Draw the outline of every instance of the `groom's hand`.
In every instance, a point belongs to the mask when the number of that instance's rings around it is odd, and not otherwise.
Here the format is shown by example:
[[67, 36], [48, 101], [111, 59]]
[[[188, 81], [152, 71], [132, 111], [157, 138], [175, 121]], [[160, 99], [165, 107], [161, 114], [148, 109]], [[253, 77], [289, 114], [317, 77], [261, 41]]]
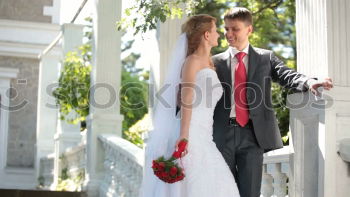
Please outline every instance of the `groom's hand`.
[[323, 87], [325, 90], [329, 90], [334, 87], [333, 86], [332, 79], [330, 78], [326, 78], [322, 81], [318, 81], [311, 79], [313, 80], [309, 82], [309, 88], [312, 93], [317, 96], [321, 95], [320, 94], [320, 92], [318, 90], [319, 87]]

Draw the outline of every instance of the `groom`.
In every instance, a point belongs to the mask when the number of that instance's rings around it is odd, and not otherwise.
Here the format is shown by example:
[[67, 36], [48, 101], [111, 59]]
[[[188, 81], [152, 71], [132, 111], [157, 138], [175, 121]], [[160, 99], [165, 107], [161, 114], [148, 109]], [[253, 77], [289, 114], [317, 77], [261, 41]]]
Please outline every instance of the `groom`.
[[271, 51], [254, 47], [249, 44], [248, 38], [251, 34], [253, 30], [252, 23], [252, 14], [247, 8], [235, 8], [228, 11], [224, 16], [225, 30], [225, 35], [230, 47], [224, 52], [214, 56], [213, 61], [216, 67], [216, 71], [224, 89], [224, 93], [217, 105], [214, 112], [214, 130], [213, 134], [214, 140], [229, 166], [236, 180], [240, 193], [241, 197], [259, 197], [262, 177], [263, 153], [283, 147], [280, 133], [274, 112], [272, 107], [271, 94], [271, 82], [277, 82], [283, 87], [299, 91], [305, 91], [309, 90], [317, 94], [317, 88], [322, 86], [328, 91], [332, 86], [332, 82], [329, 78], [319, 82], [295, 71], [285, 66], [281, 60]]

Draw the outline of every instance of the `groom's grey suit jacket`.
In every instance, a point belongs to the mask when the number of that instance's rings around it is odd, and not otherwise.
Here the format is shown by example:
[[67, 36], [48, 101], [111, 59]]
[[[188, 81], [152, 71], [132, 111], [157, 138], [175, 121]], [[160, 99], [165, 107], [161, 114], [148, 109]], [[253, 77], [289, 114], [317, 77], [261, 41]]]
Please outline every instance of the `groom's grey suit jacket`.
[[[272, 100], [271, 85], [272, 81], [277, 82], [284, 87], [298, 91], [306, 91], [307, 87], [304, 85], [309, 78], [285, 66], [281, 60], [276, 57], [272, 51], [258, 48], [250, 46], [248, 55], [247, 99], [249, 110], [249, 117], [252, 121], [255, 135], [259, 146], [266, 151], [265, 152], [283, 147], [282, 141], [275, 114], [272, 105]], [[222, 84], [224, 91], [222, 98], [218, 102], [215, 108], [214, 114], [213, 137], [216, 144], [219, 150], [222, 150], [225, 140], [226, 133], [229, 131], [229, 124], [228, 124], [230, 116], [232, 90], [231, 63], [229, 50], [212, 57], [218, 77]]]

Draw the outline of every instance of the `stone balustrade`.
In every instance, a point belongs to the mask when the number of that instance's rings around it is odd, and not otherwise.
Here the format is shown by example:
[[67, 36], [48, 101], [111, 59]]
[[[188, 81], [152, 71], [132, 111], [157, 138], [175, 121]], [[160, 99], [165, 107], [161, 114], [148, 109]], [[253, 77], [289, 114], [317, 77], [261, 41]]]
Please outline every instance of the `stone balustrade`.
[[52, 154], [45, 157], [42, 157], [40, 160], [40, 169], [38, 181], [41, 188], [44, 189], [52, 189], [50, 188], [53, 182], [54, 178], [54, 154]]
[[[86, 147], [84, 143], [80, 145], [72, 148], [67, 149], [61, 156], [59, 161], [60, 171], [60, 175], [64, 171], [67, 173], [68, 179], [73, 180], [76, 184], [80, 184], [74, 186], [74, 191], [81, 190], [80, 182], [82, 182], [84, 178], [85, 171], [86, 165]], [[54, 164], [55, 156], [56, 155], [52, 154], [47, 156], [40, 159], [40, 163], [39, 182], [41, 189], [56, 190], [56, 186], [54, 183]]]
[[262, 184], [261, 191], [261, 197], [284, 197], [288, 196], [288, 189], [289, 167], [289, 158], [290, 154], [288, 145], [281, 149], [269, 152], [264, 155], [263, 170]]
[[79, 179], [83, 178], [82, 175], [83, 177], [85, 173], [86, 163], [86, 146], [85, 144], [81, 144], [77, 146], [72, 148], [67, 149], [62, 155], [60, 161], [60, 166], [61, 170], [66, 169], [69, 177], [69, 179]]
[[345, 162], [349, 162], [350, 164], [350, 138], [344, 138], [346, 139], [339, 140], [338, 145], [339, 143], [338, 148], [338, 152], [340, 156]]
[[99, 139], [104, 149], [105, 157], [104, 165], [105, 169], [104, 178], [102, 183], [100, 187], [100, 197], [118, 197], [122, 196], [129, 197], [137, 197], [141, 183], [142, 179], [144, 160], [144, 151], [135, 145], [130, 142], [115, 135], [111, 134], [102, 134], [104, 135], [99, 135]]
[[[100, 197], [114, 197], [118, 196], [135, 197], [137, 196], [141, 184], [144, 160], [144, 151], [133, 144], [115, 135], [106, 134], [98, 136], [102, 143], [105, 153], [105, 159], [104, 163], [105, 171], [105, 176], [100, 188]], [[287, 146], [282, 149], [269, 152], [264, 155], [262, 190], [262, 197], [284, 197], [288, 196], [288, 185], [289, 163], [289, 147]]]

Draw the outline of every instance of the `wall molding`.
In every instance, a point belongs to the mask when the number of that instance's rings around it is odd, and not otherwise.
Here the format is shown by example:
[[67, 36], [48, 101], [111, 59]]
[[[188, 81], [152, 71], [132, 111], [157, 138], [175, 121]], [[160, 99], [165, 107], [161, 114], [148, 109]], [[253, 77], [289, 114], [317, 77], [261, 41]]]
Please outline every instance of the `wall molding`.
[[31, 22], [16, 20], [14, 20], [0, 19], [0, 27], [14, 28], [33, 29], [45, 30], [52, 31], [59, 31], [60, 29], [60, 25], [56, 24], [47, 23], [35, 22]]
[[[39, 44], [24, 43], [14, 42], [8, 42], [0, 41], [0, 56], [20, 57], [38, 59], [39, 54], [47, 47], [47, 45]], [[50, 51], [50, 55], [55, 56], [61, 56], [61, 45], [55, 47]]]
[[[13, 20], [6, 20], [0, 19], [0, 56], [9, 56], [20, 57], [33, 58], [37, 59], [39, 54], [54, 40], [61, 30], [61, 26], [56, 24], [33, 22], [29, 22]], [[52, 53], [52, 55], [60, 55], [60, 51], [61, 45], [57, 44]]]

